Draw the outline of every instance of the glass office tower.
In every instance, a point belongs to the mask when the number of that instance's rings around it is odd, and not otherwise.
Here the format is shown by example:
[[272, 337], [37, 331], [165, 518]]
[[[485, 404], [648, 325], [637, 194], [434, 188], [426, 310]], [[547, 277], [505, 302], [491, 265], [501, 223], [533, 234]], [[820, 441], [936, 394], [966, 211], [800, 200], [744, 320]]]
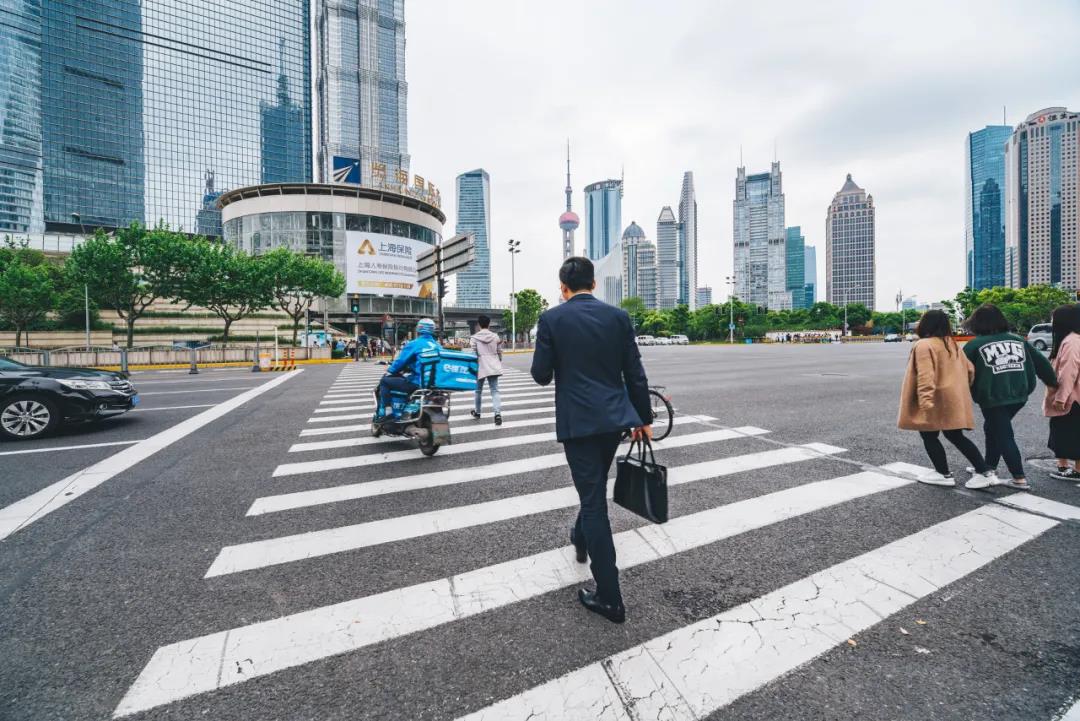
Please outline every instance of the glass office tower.
[[487, 308], [491, 306], [490, 235], [490, 176], [484, 169], [478, 169], [456, 176], [457, 218], [455, 232], [459, 234], [473, 233], [474, 237], [475, 259], [469, 266], [456, 274], [456, 304], [461, 307]]
[[966, 155], [965, 234], [967, 287], [981, 289], [1005, 285], [1005, 223], [1004, 200], [1005, 172], [1005, 146], [1012, 133], [1011, 126], [989, 126], [968, 134], [965, 150]]
[[734, 257], [735, 295], [739, 300], [773, 310], [790, 309], [791, 297], [787, 290], [786, 273], [787, 256], [786, 252], [785, 203], [779, 162], [773, 162], [769, 172], [747, 175], [745, 167], [738, 167], [736, 181], [736, 197], [733, 202], [734, 220]]
[[588, 258], [595, 261], [605, 257], [621, 240], [621, 202], [623, 191], [623, 180], [609, 179], [585, 186], [586, 248]]
[[816, 247], [807, 245], [804, 249], [804, 281], [805, 301], [804, 307], [809, 308], [813, 306], [817, 301], [816, 290], [817, 272]]
[[318, 110], [318, 165], [320, 182], [333, 182], [335, 168], [346, 168], [355, 163], [360, 172], [346, 181], [367, 185], [380, 185], [382, 179], [394, 183], [397, 170], [409, 171], [409, 158], [407, 144], [407, 84], [405, 78], [405, 41], [404, 0], [327, 0], [319, 3], [316, 19], [317, 46], [316, 50]]
[[42, 97], [45, 221], [53, 226], [115, 227], [139, 220], [151, 225], [161, 221], [188, 232], [217, 226], [206, 222], [204, 200], [209, 176], [221, 190], [275, 181], [308, 181], [311, 177], [309, 0], [266, 0], [245, 4], [201, 0], [47, 0], [43, 2]]
[[679, 238], [678, 223], [670, 206], [663, 206], [657, 221], [656, 243], [658, 264], [658, 307], [662, 309], [674, 308], [678, 304], [681, 272], [680, 267]]
[[41, 230], [42, 206], [40, 88], [41, 0], [0, 0], [0, 234], [35, 232]]
[[805, 273], [805, 238], [801, 231], [801, 226], [795, 226], [786, 228], [786, 288], [791, 296], [791, 309], [806, 308]]

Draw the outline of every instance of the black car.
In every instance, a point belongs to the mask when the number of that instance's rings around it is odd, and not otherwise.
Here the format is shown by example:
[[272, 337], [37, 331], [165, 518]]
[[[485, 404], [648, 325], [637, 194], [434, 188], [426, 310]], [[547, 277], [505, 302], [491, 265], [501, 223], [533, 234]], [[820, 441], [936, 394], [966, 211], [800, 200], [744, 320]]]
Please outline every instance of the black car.
[[126, 413], [138, 404], [138, 394], [125, 374], [94, 369], [28, 366], [5, 358], [0, 358], [0, 437], [15, 440], [27, 440], [41, 437], [52, 431], [61, 423], [93, 421]]

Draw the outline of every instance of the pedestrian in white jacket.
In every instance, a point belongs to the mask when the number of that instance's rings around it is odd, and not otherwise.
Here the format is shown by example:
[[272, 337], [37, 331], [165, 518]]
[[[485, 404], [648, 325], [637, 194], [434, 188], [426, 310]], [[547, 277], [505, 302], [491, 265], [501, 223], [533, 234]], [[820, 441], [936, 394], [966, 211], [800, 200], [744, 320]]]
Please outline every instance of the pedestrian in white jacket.
[[498, 382], [503, 371], [501, 341], [498, 335], [489, 329], [490, 319], [487, 315], [480, 315], [477, 320], [480, 330], [470, 338], [470, 349], [478, 356], [478, 380], [475, 395], [475, 405], [471, 415], [475, 419], [481, 418], [482, 400], [482, 393], [485, 380], [489, 386], [495, 425], [501, 425], [501, 403]]

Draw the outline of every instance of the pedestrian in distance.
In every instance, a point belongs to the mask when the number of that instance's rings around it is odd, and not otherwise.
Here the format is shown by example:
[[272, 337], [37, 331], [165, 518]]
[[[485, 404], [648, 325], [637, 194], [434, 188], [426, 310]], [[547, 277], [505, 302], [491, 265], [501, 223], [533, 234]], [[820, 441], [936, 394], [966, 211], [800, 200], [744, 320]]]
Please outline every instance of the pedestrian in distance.
[[595, 590], [579, 589], [578, 600], [589, 610], [619, 624], [625, 621], [626, 611], [620, 589], [616, 556], [607, 509], [607, 476], [624, 432], [631, 428], [633, 439], [650, 440], [652, 416], [647, 378], [639, 354], [632, 323], [626, 311], [602, 302], [592, 295], [595, 284], [593, 263], [584, 257], [572, 257], [565, 260], [558, 272], [563, 303], [546, 311], [539, 317], [531, 375], [538, 384], [546, 386], [555, 380], [556, 435], [563, 448], [581, 505], [570, 536], [579, 563], [591, 558], [591, 569], [596, 585]]
[[975, 474], [985, 476], [989, 471], [976, 445], [962, 432], [974, 428], [974, 417], [970, 385], [975, 369], [952, 337], [951, 322], [942, 310], [928, 310], [922, 317], [916, 329], [919, 339], [911, 350], [901, 392], [898, 425], [900, 429], [918, 431], [934, 468], [932, 472], [920, 475], [919, 481], [926, 484], [950, 487], [955, 486], [955, 478], [950, 470], [945, 450], [939, 437], [942, 433], [971, 463]]
[[501, 340], [499, 336], [490, 330], [490, 317], [481, 314], [476, 321], [480, 330], [471, 336], [468, 347], [478, 356], [478, 370], [474, 409], [471, 414], [474, 419], [481, 419], [483, 387], [486, 381], [490, 391], [495, 426], [500, 426], [502, 422], [499, 380], [503, 372]]
[[1032, 485], [1026, 480], [1021, 453], [1015, 439], [1012, 420], [1023, 407], [1036, 387], [1036, 376], [1050, 387], [1057, 387], [1057, 377], [1050, 362], [1023, 338], [1010, 332], [1008, 322], [1001, 310], [992, 304], [983, 304], [972, 313], [965, 326], [976, 336], [964, 346], [964, 353], [974, 366], [975, 372], [971, 392], [984, 417], [985, 461], [989, 471], [981, 480], [974, 478], [968, 483], [967, 488], [983, 488], [1000, 483], [995, 468], [1003, 457], [1011, 477], [1004, 485], [1028, 491]]
[[1058, 380], [1057, 388], [1047, 388], [1043, 406], [1044, 415], [1049, 417], [1050, 432], [1048, 446], [1056, 454], [1057, 468], [1050, 476], [1063, 480], [1080, 481], [1080, 304], [1069, 304], [1058, 307], [1052, 314], [1052, 328], [1053, 338], [1050, 359]]

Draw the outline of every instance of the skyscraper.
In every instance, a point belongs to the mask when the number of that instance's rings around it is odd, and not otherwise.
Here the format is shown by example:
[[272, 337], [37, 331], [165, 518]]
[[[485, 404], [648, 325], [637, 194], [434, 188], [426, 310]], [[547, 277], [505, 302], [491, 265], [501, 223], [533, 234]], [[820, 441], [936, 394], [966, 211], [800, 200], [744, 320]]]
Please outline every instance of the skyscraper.
[[805, 283], [805, 238], [802, 234], [800, 225], [786, 228], [786, 267], [785, 271], [786, 281], [786, 288], [791, 297], [790, 308], [807, 308], [806, 302]]
[[656, 242], [658, 269], [658, 307], [664, 309], [674, 308], [678, 304], [680, 287], [679, 236], [678, 223], [670, 206], [663, 206], [657, 221]]
[[804, 279], [804, 286], [805, 296], [804, 307], [808, 308], [814, 305], [817, 301], [816, 289], [817, 275], [816, 247], [807, 245], [804, 249], [804, 262], [805, 266]]
[[[177, 229], [216, 228], [206, 204], [206, 174], [213, 175], [221, 190], [257, 184], [266, 178], [303, 182], [311, 178], [309, 0], [267, 0], [252, 4], [207, 3], [203, 0], [0, 0], [3, 15], [0, 27], [0, 57], [5, 62], [0, 77], [0, 207], [17, 209], [1, 215], [20, 216], [8, 229], [68, 231], [163, 221]], [[40, 165], [27, 164], [27, 148], [40, 158]]]
[[398, 170], [408, 171], [410, 162], [407, 146], [407, 84], [405, 78], [405, 41], [404, 0], [337, 0], [318, 3], [316, 22], [316, 90], [318, 98], [317, 158], [319, 182], [331, 182], [336, 168], [347, 168], [355, 163], [359, 173], [354, 182], [366, 185], [378, 185], [377, 178], [395, 180]]
[[712, 304], [712, 289], [709, 285], [704, 287], [700, 287], [696, 289], [696, 299], [697, 307], [701, 308]]
[[608, 179], [585, 186], [586, 233], [587, 237], [586, 250], [587, 257], [594, 261], [602, 258], [608, 254], [620, 240], [621, 224], [621, 201], [623, 193], [623, 180]]
[[692, 171], [685, 171], [683, 178], [679, 207], [679, 250], [680, 282], [679, 303], [688, 305], [692, 311], [696, 308], [697, 268], [697, 204]]
[[624, 297], [639, 297], [647, 309], [657, 309], [657, 257], [656, 246], [648, 240], [643, 230], [633, 221], [625, 230], [622, 237], [623, 275], [622, 285]]
[[0, 0], [0, 118], [0, 234], [35, 232], [42, 230], [42, 197], [40, 64], [42, 35], [41, 0]]
[[480, 308], [488, 308], [491, 304], [490, 239], [490, 176], [484, 169], [476, 169], [456, 176], [457, 217], [455, 233], [460, 234], [473, 233], [475, 246], [475, 260], [456, 275], [456, 298], [458, 306]]
[[786, 253], [785, 210], [780, 163], [773, 161], [770, 172], [747, 175], [744, 167], [737, 168], [736, 195], [734, 202], [734, 250], [735, 296], [742, 301], [776, 310], [789, 308], [791, 300], [786, 281]]
[[861, 303], [871, 310], [875, 308], [876, 271], [875, 258], [875, 211], [872, 196], [854, 183], [849, 173], [841, 190], [837, 192], [827, 212], [826, 227], [826, 289], [828, 302], [838, 305]]
[[966, 163], [965, 223], [966, 281], [968, 288], [979, 289], [1005, 285], [1005, 224], [1004, 201], [1005, 169], [1005, 145], [1012, 133], [1011, 126], [991, 126], [968, 134], [965, 146]]
[[1058, 284], [1073, 290], [1078, 288], [1078, 257], [1080, 243], [1080, 113], [1068, 111], [1065, 107], [1050, 107], [1029, 115], [1014, 131], [1006, 147], [1006, 241], [1007, 283], [1014, 288], [1040, 284]]
[[565, 192], [566, 204], [565, 210], [559, 218], [559, 226], [562, 231], [563, 251], [563, 260], [575, 255], [574, 240], [574, 232], [579, 227], [580, 221], [578, 216], [572, 209], [572, 189], [570, 177], [570, 150], [568, 141], [567, 148], [567, 167]]

